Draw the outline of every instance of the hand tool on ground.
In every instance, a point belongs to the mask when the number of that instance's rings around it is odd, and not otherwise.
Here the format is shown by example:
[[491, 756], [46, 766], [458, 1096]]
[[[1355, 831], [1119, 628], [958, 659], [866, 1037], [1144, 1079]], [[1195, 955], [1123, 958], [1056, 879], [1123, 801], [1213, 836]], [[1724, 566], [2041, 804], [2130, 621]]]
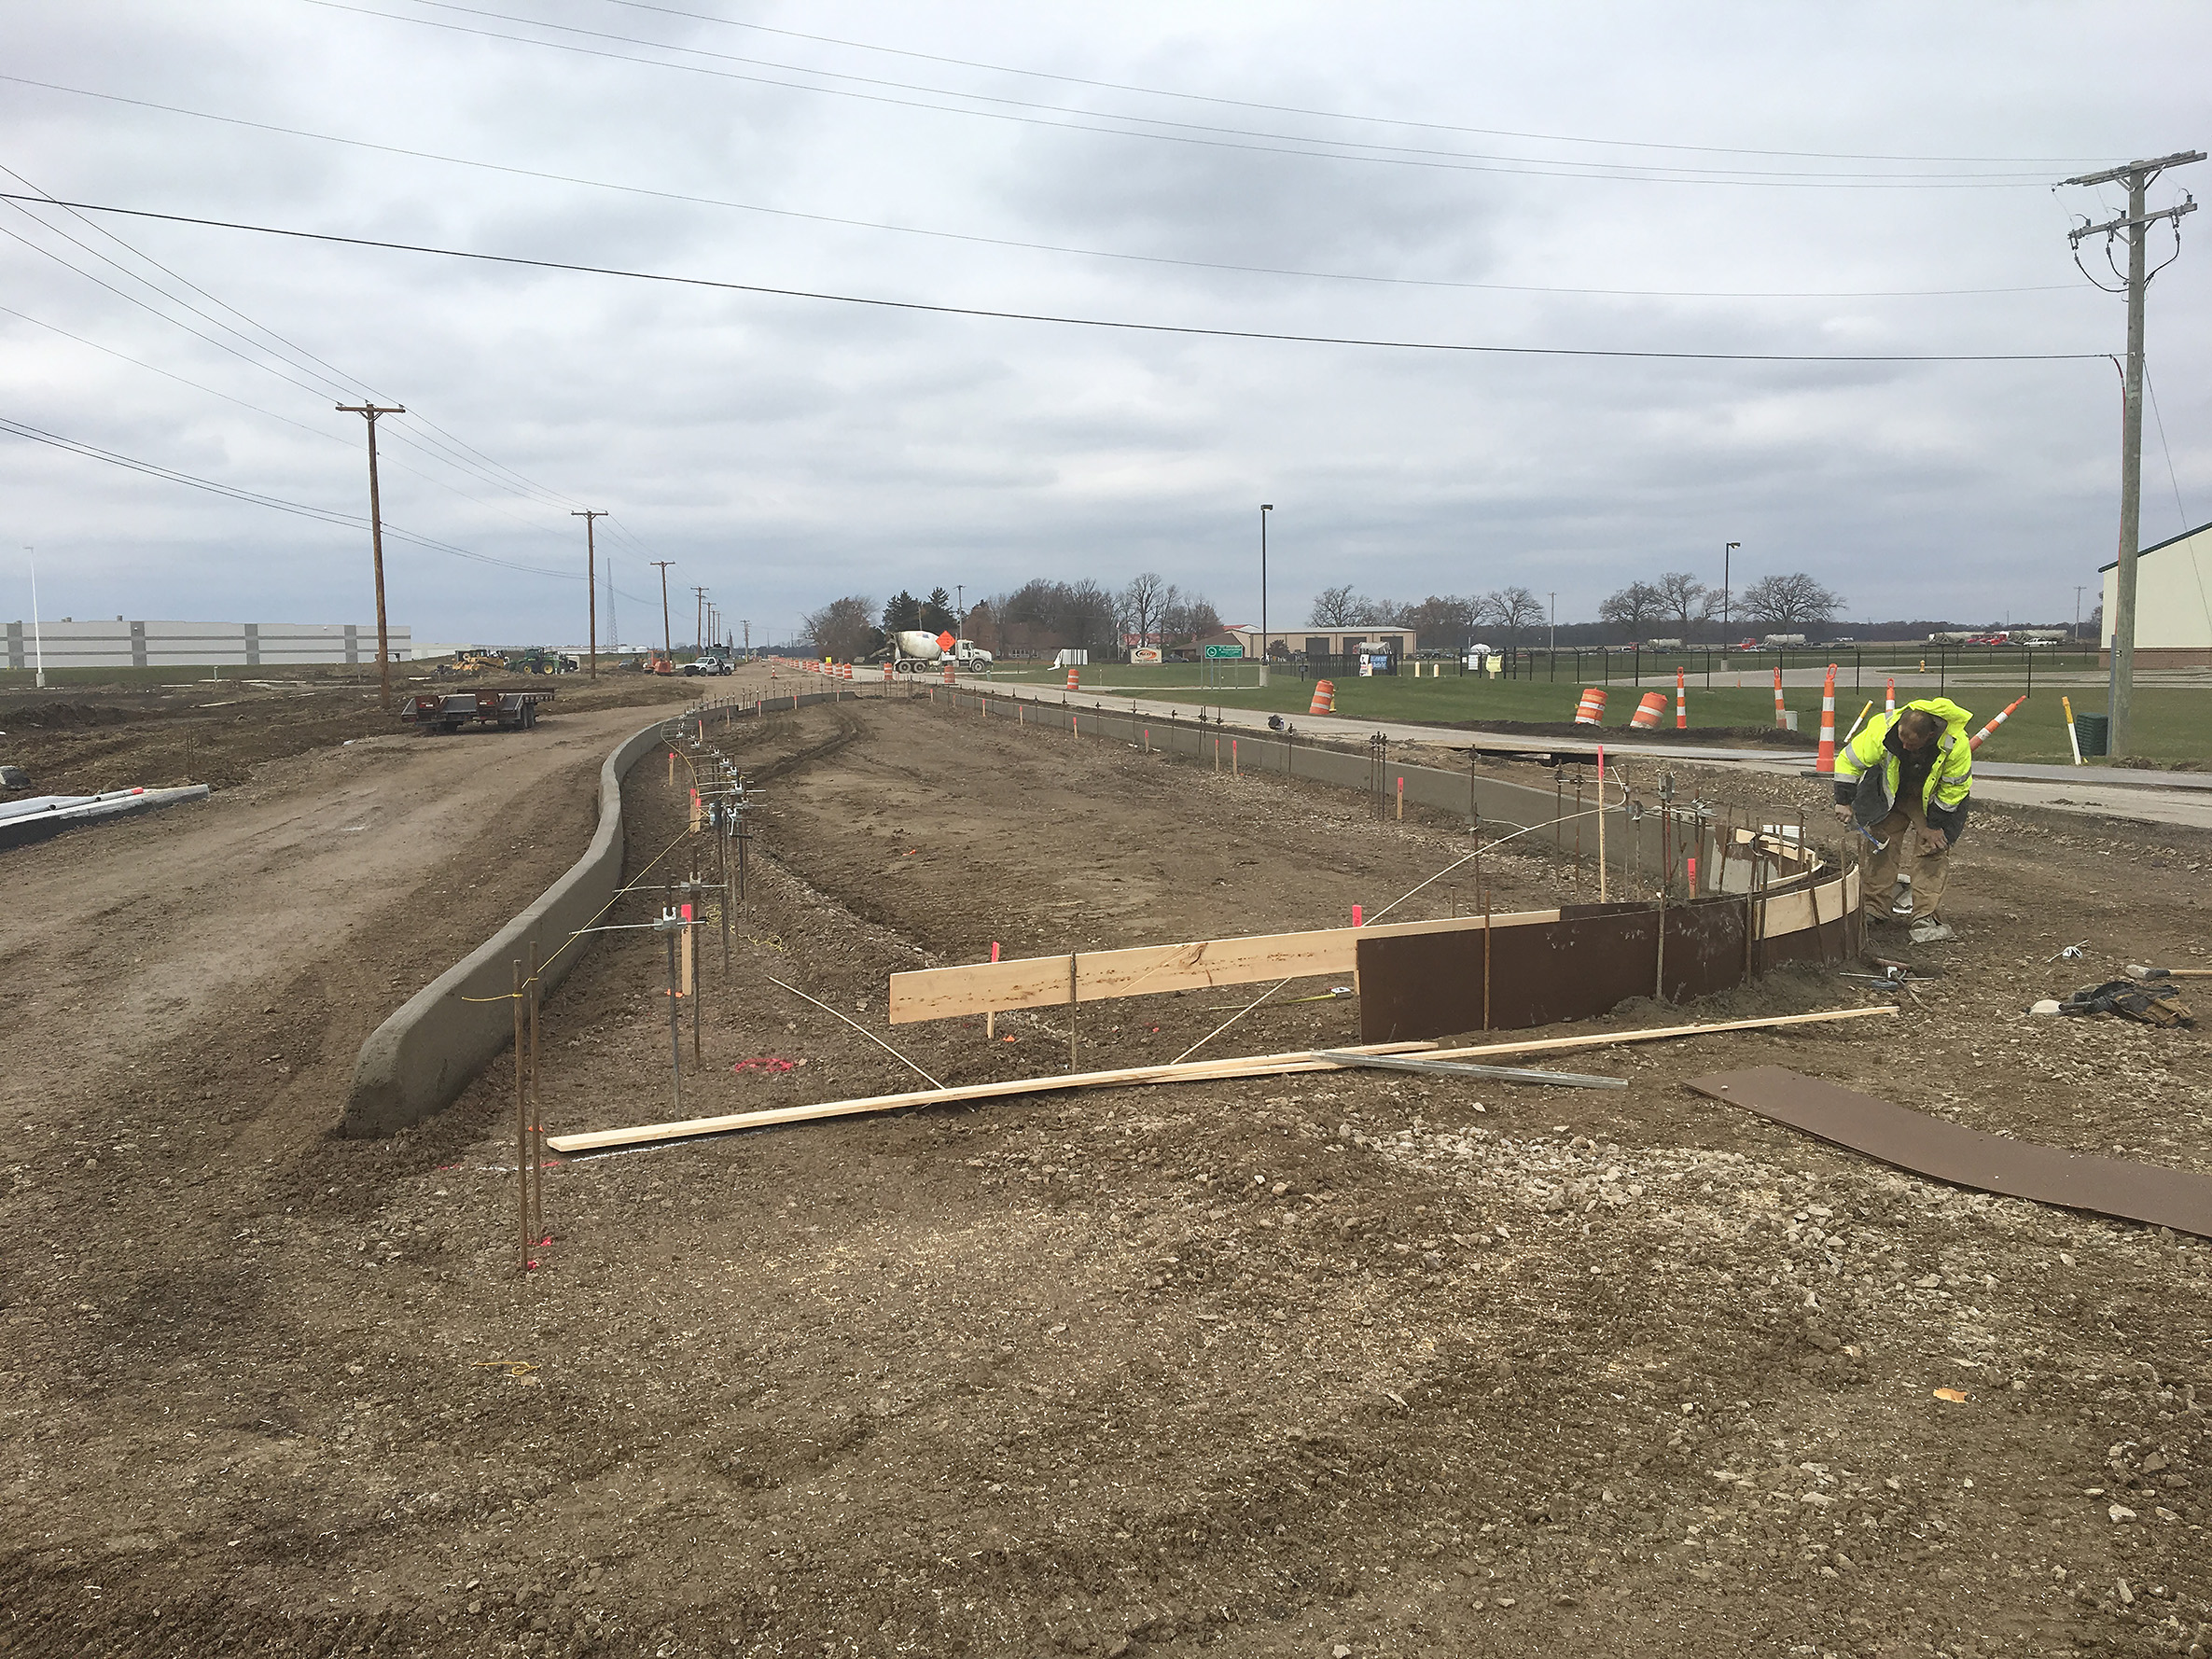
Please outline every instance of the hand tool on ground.
[[2185, 978], [2212, 978], [2212, 969], [2172, 969], [2134, 964], [2127, 964], [2125, 970], [2130, 977], [2138, 980], [2157, 980]]

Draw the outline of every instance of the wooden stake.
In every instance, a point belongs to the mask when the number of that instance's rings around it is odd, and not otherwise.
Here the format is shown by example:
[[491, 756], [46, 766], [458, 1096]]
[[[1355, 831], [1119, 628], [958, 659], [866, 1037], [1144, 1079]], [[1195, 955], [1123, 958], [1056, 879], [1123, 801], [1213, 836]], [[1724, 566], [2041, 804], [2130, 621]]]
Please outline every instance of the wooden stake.
[[[995, 1010], [986, 1010], [986, 1036], [987, 1041], [995, 1040]], [[991, 961], [995, 962], [1000, 959], [1000, 941], [993, 940], [991, 947]]]
[[1069, 957], [1068, 980], [1069, 989], [1069, 1069], [1075, 1071], [1077, 1060], [1077, 1017], [1078, 958], [1077, 954], [1071, 952]]
[[[738, 1114], [554, 1136], [548, 1143], [553, 1151], [569, 1154], [651, 1144], [781, 1123], [810, 1122], [968, 1101], [1092, 1088], [1209, 1081], [1343, 1069], [1308, 1050], [1211, 1061], [1016, 1080], [843, 1100]], [[1445, 1049], [1426, 1041], [1350, 1046], [1345, 1053], [1417, 1053], [1440, 1060], [1477, 1060], [1489, 1056], [1550, 1053], [1870, 1018], [1897, 1017], [1897, 1007], [1885, 1005], [1799, 1014]]]

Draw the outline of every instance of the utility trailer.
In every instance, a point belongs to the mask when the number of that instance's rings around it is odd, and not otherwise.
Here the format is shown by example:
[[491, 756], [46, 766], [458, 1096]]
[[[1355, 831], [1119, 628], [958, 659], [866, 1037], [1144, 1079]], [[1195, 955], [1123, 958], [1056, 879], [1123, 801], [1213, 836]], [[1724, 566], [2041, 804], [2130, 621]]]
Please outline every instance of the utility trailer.
[[401, 712], [401, 719], [414, 723], [420, 731], [452, 734], [470, 723], [504, 730], [523, 730], [536, 725], [539, 705], [555, 698], [552, 690], [482, 690], [415, 694]]

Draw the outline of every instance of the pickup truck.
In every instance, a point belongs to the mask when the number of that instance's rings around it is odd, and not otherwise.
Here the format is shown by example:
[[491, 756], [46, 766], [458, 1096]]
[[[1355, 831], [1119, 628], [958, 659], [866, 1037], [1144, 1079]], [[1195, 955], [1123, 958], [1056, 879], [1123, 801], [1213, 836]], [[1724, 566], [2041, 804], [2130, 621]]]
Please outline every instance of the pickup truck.
[[684, 665], [682, 671], [685, 676], [726, 676], [734, 672], [731, 664], [722, 659], [715, 657], [701, 657]]

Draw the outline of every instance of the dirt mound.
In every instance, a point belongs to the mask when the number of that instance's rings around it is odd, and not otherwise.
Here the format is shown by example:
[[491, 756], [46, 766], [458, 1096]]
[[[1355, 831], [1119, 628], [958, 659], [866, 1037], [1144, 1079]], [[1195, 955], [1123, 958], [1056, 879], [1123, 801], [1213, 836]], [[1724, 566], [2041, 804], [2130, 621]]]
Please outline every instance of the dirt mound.
[[82, 729], [120, 724], [140, 717], [138, 712], [109, 704], [97, 704], [79, 702], [54, 701], [42, 704], [30, 704], [0, 711], [0, 721], [5, 721], [7, 729]]

